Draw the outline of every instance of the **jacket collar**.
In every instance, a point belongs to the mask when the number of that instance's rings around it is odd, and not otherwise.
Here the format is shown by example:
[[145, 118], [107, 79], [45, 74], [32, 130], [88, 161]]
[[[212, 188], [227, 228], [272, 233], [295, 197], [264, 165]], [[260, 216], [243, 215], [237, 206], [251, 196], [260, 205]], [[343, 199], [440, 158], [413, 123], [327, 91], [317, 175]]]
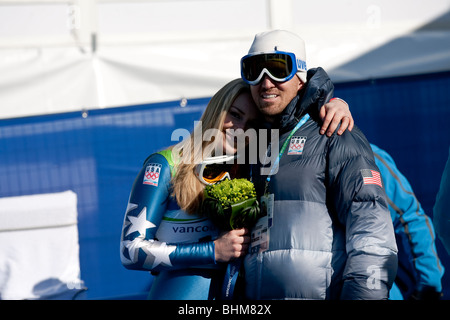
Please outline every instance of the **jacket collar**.
[[334, 86], [327, 74], [321, 67], [308, 70], [307, 77], [308, 77], [308, 81], [306, 85], [292, 101], [287, 106], [280, 115], [278, 115], [272, 125], [272, 129], [280, 129], [280, 134], [292, 130], [304, 114], [309, 113], [313, 119], [318, 120], [320, 108], [333, 96]]

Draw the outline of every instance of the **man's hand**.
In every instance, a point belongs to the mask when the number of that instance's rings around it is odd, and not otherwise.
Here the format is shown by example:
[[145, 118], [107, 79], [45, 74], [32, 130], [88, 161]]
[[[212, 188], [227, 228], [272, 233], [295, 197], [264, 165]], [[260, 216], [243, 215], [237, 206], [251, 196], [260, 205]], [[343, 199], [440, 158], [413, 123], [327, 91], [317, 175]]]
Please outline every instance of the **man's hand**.
[[245, 228], [228, 231], [221, 234], [218, 239], [214, 240], [215, 248], [215, 258], [217, 262], [228, 262], [231, 260], [244, 256], [247, 252], [250, 241], [249, 230]]
[[345, 130], [351, 131], [354, 125], [354, 121], [348, 105], [342, 100], [338, 98], [334, 98], [328, 102], [328, 103], [321, 107], [319, 115], [323, 122], [322, 126], [320, 130], [320, 134], [325, 134], [329, 137], [335, 132], [340, 123], [339, 131], [338, 129], [337, 133], [338, 135], [342, 135]]

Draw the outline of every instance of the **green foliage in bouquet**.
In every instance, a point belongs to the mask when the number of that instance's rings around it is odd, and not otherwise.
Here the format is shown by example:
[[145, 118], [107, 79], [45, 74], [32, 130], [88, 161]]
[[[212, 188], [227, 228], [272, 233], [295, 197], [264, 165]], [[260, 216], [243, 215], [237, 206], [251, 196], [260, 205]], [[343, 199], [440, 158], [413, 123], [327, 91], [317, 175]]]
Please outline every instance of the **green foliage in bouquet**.
[[255, 224], [260, 215], [259, 205], [256, 199], [256, 192], [253, 183], [245, 179], [234, 179], [230, 180], [224, 180], [216, 184], [205, 187], [203, 204], [202, 206], [203, 214], [208, 217], [219, 227], [225, 230], [235, 229], [245, 227], [250, 228]]

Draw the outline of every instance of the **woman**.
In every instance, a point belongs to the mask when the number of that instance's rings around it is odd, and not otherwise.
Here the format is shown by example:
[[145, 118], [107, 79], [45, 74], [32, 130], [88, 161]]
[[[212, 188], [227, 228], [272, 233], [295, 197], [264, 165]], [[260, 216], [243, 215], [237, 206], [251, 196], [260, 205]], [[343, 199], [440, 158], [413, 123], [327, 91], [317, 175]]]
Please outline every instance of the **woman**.
[[[133, 185], [125, 215], [121, 239], [120, 257], [124, 266], [129, 269], [150, 271], [155, 275], [148, 299], [178, 300], [185, 299], [196, 300], [219, 298], [223, 277], [223, 269], [221, 264], [242, 256], [247, 252], [249, 241], [248, 229], [239, 229], [219, 234], [218, 228], [198, 213], [201, 203], [205, 180], [203, 176], [196, 175], [200, 163], [206, 158], [217, 155], [217, 150], [229, 154], [237, 153], [238, 147], [234, 142], [234, 136], [230, 135], [230, 129], [249, 129], [260, 116], [251, 97], [248, 85], [239, 78], [227, 84], [213, 96], [202, 116], [199, 129], [203, 138], [212, 131], [216, 138], [210, 140], [202, 138], [199, 145], [195, 132], [176, 146], [154, 154], [147, 158]], [[245, 177], [246, 169], [242, 164], [227, 170], [230, 178]], [[339, 117], [339, 111], [348, 107], [338, 101], [327, 115], [334, 114]]]

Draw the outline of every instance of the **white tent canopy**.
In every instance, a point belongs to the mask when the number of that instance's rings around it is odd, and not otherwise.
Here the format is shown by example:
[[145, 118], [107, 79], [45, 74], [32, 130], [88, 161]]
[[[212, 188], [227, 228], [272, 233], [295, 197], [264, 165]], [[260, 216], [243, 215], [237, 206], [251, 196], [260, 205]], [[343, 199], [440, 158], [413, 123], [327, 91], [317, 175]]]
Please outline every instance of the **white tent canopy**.
[[334, 81], [348, 81], [450, 70], [450, 0], [431, 0], [427, 2], [416, 0], [343, 1], [247, 0], [170, 0], [164, 1], [74, 0], [8, 1], [0, 0], [0, 118], [5, 118], [146, 103], [211, 96], [225, 83], [239, 76], [239, 60], [247, 52], [255, 33], [270, 29], [287, 29], [297, 33], [306, 40], [308, 68], [322, 66], [327, 70]]

